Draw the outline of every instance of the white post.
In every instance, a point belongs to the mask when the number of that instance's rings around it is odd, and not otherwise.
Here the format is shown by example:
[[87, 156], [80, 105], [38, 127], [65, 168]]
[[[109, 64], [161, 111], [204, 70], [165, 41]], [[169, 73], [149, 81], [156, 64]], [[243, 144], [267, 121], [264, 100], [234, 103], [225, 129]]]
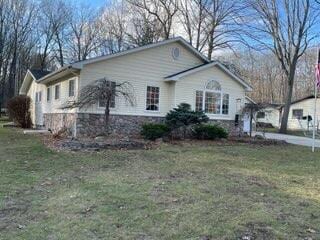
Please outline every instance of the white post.
[[315, 152], [315, 146], [316, 130], [316, 126], [317, 120], [316, 122], [317, 116], [317, 87], [318, 89], [317, 82], [317, 76], [315, 82], [314, 98], [315, 96], [314, 101], [314, 108], [313, 125], [313, 137], [312, 148], [312, 152]]

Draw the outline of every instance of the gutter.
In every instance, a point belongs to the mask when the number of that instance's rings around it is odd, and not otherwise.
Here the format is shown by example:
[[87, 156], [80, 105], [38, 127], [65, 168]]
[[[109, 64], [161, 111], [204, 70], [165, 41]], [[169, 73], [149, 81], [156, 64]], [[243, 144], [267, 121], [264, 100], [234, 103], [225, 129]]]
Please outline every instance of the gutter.
[[[57, 70], [41, 78], [36, 81], [38, 83], [44, 83], [50, 82], [50, 78], [52, 78], [57, 75], [64, 72], [69, 73], [75, 73], [71, 70], [75, 70], [77, 71], [82, 69], [78, 68], [77, 68], [72, 65], [70, 65], [60, 68]], [[47, 82], [46, 81], [47, 79]]]

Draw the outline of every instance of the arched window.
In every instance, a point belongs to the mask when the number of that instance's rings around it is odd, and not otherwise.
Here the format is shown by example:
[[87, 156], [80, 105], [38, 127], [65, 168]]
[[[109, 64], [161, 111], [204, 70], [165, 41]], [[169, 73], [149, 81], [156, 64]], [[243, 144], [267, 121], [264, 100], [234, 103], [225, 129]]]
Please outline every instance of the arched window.
[[221, 87], [220, 83], [214, 80], [212, 80], [208, 82], [206, 86], [206, 90], [221, 91]]
[[221, 114], [225, 115], [229, 114], [229, 94], [223, 92], [223, 88], [222, 90], [221, 85], [218, 81], [212, 80], [210, 80], [205, 86], [205, 90], [196, 91], [196, 111], [204, 111], [205, 113], [212, 114]]

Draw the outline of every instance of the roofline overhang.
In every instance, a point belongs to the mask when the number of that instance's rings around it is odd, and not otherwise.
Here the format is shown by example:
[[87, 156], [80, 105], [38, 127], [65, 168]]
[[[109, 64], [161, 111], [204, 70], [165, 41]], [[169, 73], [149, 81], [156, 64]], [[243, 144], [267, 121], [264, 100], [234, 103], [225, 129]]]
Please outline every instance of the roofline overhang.
[[213, 62], [206, 64], [197, 68], [193, 68], [189, 71], [185, 71], [180, 74], [170, 77], [164, 77], [165, 81], [178, 81], [182, 78], [184, 77], [198, 72], [214, 66], [218, 66], [222, 70], [229, 75], [234, 79], [240, 83], [244, 87], [247, 92], [253, 91], [253, 90], [252, 86], [244, 81], [244, 80], [233, 73], [222, 64], [218, 61], [213, 61]]
[[35, 81], [38, 83], [47, 84], [60, 78], [65, 76], [69, 74], [75, 75], [79, 75], [79, 73], [81, 69], [72, 65], [68, 65], [68, 66], [63, 67], [41, 78]]
[[[23, 78], [22, 84], [19, 90], [19, 95], [26, 95], [28, 90], [28, 86], [32, 83], [31, 82], [27, 82], [27, 79], [30, 75], [31, 79], [32, 77], [35, 82], [36, 80], [36, 79], [29, 69], [28, 69], [26, 74], [25, 75], [24, 80]], [[26, 85], [27, 84], [29, 85]]]

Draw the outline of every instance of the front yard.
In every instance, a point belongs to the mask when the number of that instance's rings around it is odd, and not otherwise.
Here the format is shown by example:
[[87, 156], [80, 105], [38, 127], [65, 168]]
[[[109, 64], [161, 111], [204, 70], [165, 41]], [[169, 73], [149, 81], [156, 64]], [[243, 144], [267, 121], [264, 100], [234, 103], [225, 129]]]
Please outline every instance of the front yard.
[[38, 137], [24, 135], [13, 129], [4, 129], [0, 127], [0, 239], [186, 239], [320, 239], [320, 151], [313, 155], [308, 148], [293, 146], [281, 146], [227, 145], [217, 145], [205, 143], [169, 145], [163, 144], [156, 150], [106, 151], [94, 153], [79, 153], [55, 152], [44, 147]]

